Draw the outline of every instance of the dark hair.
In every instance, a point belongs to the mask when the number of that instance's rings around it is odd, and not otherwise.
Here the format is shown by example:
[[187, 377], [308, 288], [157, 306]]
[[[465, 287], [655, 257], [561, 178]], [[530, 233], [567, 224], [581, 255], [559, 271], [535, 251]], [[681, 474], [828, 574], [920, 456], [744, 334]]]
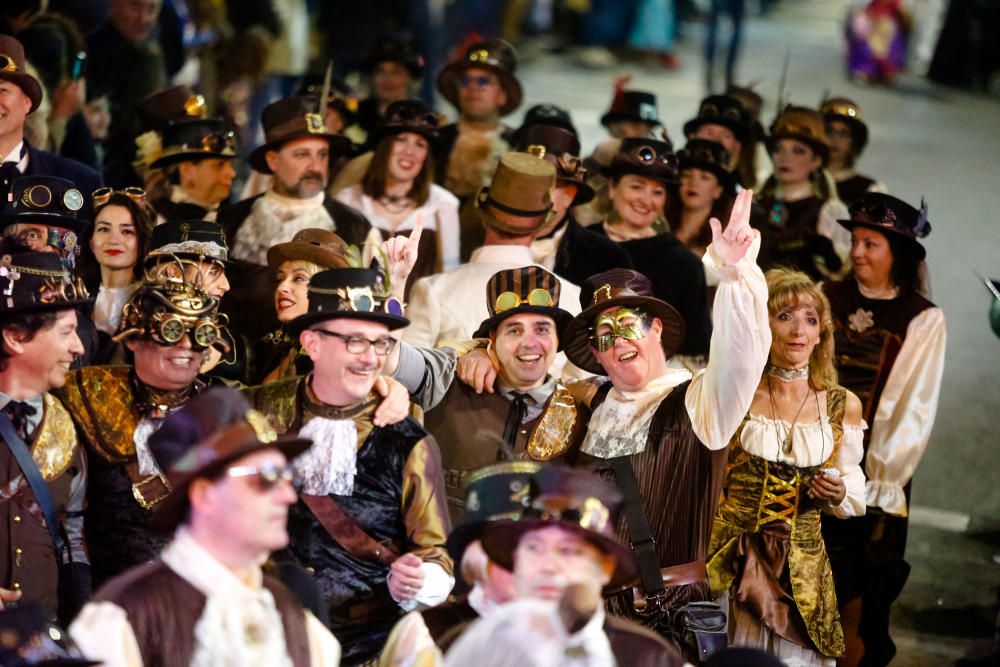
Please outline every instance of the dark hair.
[[[710, 212], [698, 234], [687, 242], [688, 247], [706, 248], [712, 243], [712, 233], [709, 219], [713, 217], [724, 222], [728, 220], [735, 198], [720, 182], [723, 191], [719, 198], [714, 201]], [[671, 187], [666, 207], [666, 217], [669, 228], [672, 233], [676, 233], [681, 226], [683, 210], [683, 203], [679, 194], [680, 184]]]
[[[394, 134], [383, 138], [377, 145], [371, 162], [361, 181], [363, 192], [367, 195], [376, 199], [384, 196], [388, 174], [388, 163], [395, 142], [399, 135]], [[418, 207], [424, 205], [429, 197], [431, 185], [434, 181], [435, 166], [430, 142], [428, 141], [428, 151], [422, 168], [414, 180], [410, 190], [408, 196], [413, 199]]]
[[137, 234], [137, 260], [133, 268], [133, 277], [138, 280], [142, 278], [144, 261], [149, 249], [149, 244], [155, 221], [155, 214], [148, 204], [140, 204], [123, 193], [115, 192], [106, 202], [92, 212], [94, 223], [88, 226], [81, 236], [80, 243], [81, 250], [76, 272], [90, 290], [96, 292], [101, 282], [100, 266], [90, 247], [90, 243], [97, 223], [97, 217], [101, 211], [109, 206], [119, 206], [127, 209]]
[[[0, 318], [0, 331], [13, 328], [24, 342], [30, 342], [40, 331], [54, 326], [60, 311], [39, 312], [14, 314]], [[10, 356], [4, 346], [0, 344], [0, 372], [7, 370]]]
[[911, 291], [919, 291], [920, 284], [919, 271], [919, 266], [922, 259], [915, 242], [894, 233], [883, 234], [888, 240], [893, 259], [890, 271], [890, 278], [893, 284], [900, 289], [901, 294]]

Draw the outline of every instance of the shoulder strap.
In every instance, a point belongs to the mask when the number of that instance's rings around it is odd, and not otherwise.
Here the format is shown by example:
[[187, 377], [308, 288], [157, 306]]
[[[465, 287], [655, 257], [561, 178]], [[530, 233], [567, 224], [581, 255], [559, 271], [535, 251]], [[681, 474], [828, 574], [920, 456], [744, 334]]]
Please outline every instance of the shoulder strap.
[[640, 576], [645, 594], [651, 596], [663, 591], [664, 586], [653, 536], [645, 514], [633, 467], [628, 456], [609, 459], [615, 474], [616, 484], [624, 497], [624, 515], [630, 538], [630, 545], [639, 565]]
[[335, 501], [328, 496], [301, 494], [301, 499], [331, 537], [343, 548], [356, 557], [377, 562], [387, 567], [400, 556], [391, 546], [378, 542], [357, 525], [351, 518], [347, 516]]

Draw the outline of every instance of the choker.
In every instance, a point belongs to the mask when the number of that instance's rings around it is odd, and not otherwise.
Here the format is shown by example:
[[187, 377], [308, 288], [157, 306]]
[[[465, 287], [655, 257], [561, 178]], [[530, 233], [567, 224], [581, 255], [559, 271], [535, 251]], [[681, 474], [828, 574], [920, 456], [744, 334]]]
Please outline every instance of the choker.
[[808, 380], [809, 376], [809, 366], [791, 369], [779, 367], [768, 363], [767, 372], [768, 376], [773, 377], [783, 382], [793, 382], [801, 380]]
[[152, 387], [142, 382], [133, 372], [133, 385], [135, 392], [134, 405], [139, 414], [145, 417], [156, 420], [163, 419], [173, 409], [187, 402], [189, 398], [200, 393], [206, 384], [197, 378], [190, 386], [177, 390], [163, 390]]

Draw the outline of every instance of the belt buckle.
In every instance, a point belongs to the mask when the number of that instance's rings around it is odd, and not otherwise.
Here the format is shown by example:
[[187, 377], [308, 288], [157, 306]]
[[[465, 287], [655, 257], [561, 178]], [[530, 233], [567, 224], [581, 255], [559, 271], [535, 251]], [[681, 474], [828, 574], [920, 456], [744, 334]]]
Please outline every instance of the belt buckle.
[[152, 500], [147, 500], [143, 492], [143, 488], [155, 481], [160, 481], [169, 492], [169, 486], [161, 475], [152, 475], [136, 483], [132, 484], [133, 495], [140, 506], [147, 510], [152, 510], [155, 505], [164, 499], [166, 494]]

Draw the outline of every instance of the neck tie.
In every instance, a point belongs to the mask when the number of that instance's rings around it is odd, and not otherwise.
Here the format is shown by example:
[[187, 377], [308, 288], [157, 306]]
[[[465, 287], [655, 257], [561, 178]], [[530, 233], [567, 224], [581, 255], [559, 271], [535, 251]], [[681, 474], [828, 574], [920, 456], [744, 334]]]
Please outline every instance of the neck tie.
[[514, 391], [508, 393], [512, 400], [506, 420], [503, 437], [504, 443], [504, 449], [499, 458], [515, 458], [515, 450], [518, 433], [527, 411], [527, 404], [525, 400], [529, 398], [529, 394]]
[[12, 400], [3, 408], [3, 412], [9, 417], [16, 432], [26, 441], [28, 440], [28, 417], [36, 414], [36, 409], [27, 403]]
[[23, 143], [19, 157], [16, 160], [4, 162], [0, 165], [0, 198], [0, 211], [8, 205], [8, 195], [11, 191], [12, 181], [21, 176], [21, 174], [17, 167], [18, 162], [23, 159], [27, 149], [27, 144]]

